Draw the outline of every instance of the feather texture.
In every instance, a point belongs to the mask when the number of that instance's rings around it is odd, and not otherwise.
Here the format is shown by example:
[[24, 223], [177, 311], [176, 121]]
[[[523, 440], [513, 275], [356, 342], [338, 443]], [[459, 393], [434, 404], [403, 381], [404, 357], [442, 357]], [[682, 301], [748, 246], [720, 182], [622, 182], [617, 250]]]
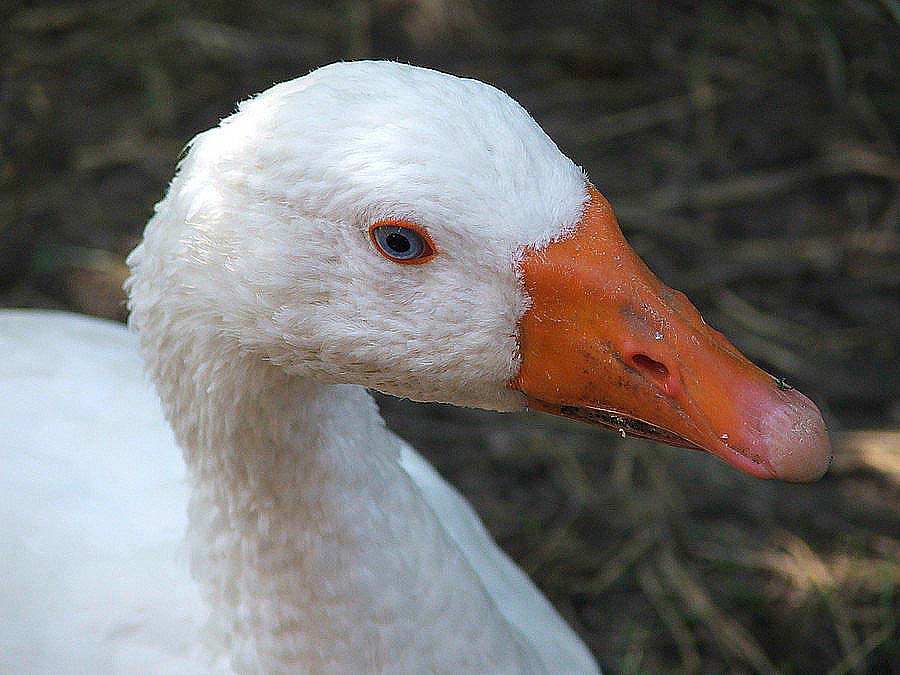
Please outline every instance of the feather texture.
[[[518, 369], [517, 323], [529, 304], [515, 265], [523, 249], [564, 236], [577, 222], [586, 199], [585, 178], [516, 102], [488, 85], [396, 63], [360, 62], [331, 65], [245, 101], [234, 115], [196, 138], [130, 260], [130, 323], [137, 336], [109, 324], [58, 313], [0, 314], [2, 422], [14, 441], [4, 446], [0, 488], [7, 496], [2, 512], [4, 621], [0, 626], [0, 669], [10, 672], [214, 672], [269, 673], [318, 672], [597, 672], [590, 653], [523, 573], [493, 543], [473, 511], [414, 451], [386, 429], [365, 386], [412, 398], [507, 410], [522, 408], [523, 396], [506, 385]], [[427, 230], [439, 252], [427, 265], [397, 265], [376, 254], [366, 232], [372, 221], [402, 217]], [[141, 356], [159, 399], [141, 373]]]

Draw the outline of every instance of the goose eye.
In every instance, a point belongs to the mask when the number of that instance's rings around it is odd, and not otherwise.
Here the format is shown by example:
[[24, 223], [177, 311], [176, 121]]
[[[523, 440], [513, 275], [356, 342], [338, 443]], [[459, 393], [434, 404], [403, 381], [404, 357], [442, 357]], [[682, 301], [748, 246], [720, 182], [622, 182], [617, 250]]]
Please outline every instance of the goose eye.
[[430, 238], [423, 228], [411, 222], [399, 220], [378, 221], [370, 227], [370, 237], [377, 250], [389, 260], [404, 264], [416, 264], [425, 262], [435, 255], [435, 248]]

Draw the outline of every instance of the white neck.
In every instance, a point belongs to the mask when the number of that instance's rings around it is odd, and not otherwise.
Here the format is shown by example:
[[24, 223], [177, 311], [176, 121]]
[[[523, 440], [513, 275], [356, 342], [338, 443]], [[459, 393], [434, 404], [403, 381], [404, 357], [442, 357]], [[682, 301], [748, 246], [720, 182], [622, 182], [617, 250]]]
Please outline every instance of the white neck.
[[373, 400], [363, 388], [345, 385], [327, 386], [292, 378], [268, 363], [224, 354], [218, 363], [177, 379], [191, 391], [170, 391], [169, 410], [183, 415], [174, 424], [184, 447], [193, 486], [190, 515], [194, 573], [211, 603], [215, 634], [220, 636], [237, 672], [524, 672], [523, 648], [484, 590], [480, 582], [399, 463], [400, 440], [385, 428]]

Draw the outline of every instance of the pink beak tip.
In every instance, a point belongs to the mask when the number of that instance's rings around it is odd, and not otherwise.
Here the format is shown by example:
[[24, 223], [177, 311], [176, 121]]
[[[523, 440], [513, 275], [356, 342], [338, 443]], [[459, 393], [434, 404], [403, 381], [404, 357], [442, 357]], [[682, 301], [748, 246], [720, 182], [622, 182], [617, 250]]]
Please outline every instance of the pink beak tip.
[[761, 443], [768, 465], [776, 478], [787, 482], [804, 483], [819, 480], [829, 469], [832, 459], [832, 450], [826, 426], [818, 407], [805, 396], [796, 390], [779, 393], [778, 400], [771, 405], [761, 431]]

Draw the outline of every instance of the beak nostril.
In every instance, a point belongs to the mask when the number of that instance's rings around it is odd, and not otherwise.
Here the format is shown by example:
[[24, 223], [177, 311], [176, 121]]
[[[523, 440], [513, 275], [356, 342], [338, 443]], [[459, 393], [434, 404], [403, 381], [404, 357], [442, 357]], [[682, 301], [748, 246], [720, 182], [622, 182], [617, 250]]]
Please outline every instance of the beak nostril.
[[630, 360], [633, 366], [645, 376], [664, 385], [669, 380], [669, 370], [664, 364], [653, 359], [645, 354], [637, 353], [632, 356]]

